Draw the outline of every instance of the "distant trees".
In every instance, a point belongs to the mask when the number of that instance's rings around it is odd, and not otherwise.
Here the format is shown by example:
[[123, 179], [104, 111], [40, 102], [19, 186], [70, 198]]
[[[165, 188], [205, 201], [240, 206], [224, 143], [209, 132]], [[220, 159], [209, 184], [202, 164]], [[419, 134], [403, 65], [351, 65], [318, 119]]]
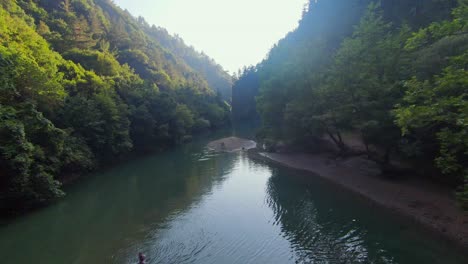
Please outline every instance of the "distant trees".
[[255, 98], [258, 94], [259, 82], [259, 78], [256, 67], [251, 66], [243, 70], [235, 80], [232, 89], [232, 116], [235, 121], [247, 120], [252, 119], [257, 119], [258, 117], [257, 111], [255, 105]]
[[[264, 125], [260, 134], [267, 141], [281, 141], [310, 147], [317, 138], [328, 137], [344, 154], [350, 151], [343, 141], [343, 133], [350, 132], [358, 135], [367, 148], [368, 156], [382, 164], [383, 168], [387, 168], [392, 154], [406, 159], [425, 175], [456, 186], [460, 203], [467, 208], [468, 133], [466, 125], [468, 88], [467, 84], [468, 16], [468, 4], [467, 0], [451, 1], [381, 1], [381, 5], [371, 1], [310, 1], [297, 30], [290, 33], [271, 50], [267, 59], [249, 71], [235, 83], [233, 94], [233, 113], [241, 112], [255, 104]], [[259, 77], [257, 87], [251, 87], [245, 80], [251, 71]], [[243, 98], [241, 94], [236, 94], [236, 90], [259, 90], [258, 95], [252, 93]]]
[[177, 54], [192, 68], [202, 75], [210, 87], [214, 89], [216, 93], [220, 95], [221, 99], [230, 102], [232, 95], [231, 89], [232, 85], [232, 77], [219, 65], [212, 59], [202, 52], [200, 53], [196, 51], [193, 47], [188, 47], [178, 35], [172, 36], [168, 33], [166, 29], [149, 25], [144, 19], [140, 17], [139, 22], [142, 26], [147, 34], [165, 48], [171, 51], [172, 53]]

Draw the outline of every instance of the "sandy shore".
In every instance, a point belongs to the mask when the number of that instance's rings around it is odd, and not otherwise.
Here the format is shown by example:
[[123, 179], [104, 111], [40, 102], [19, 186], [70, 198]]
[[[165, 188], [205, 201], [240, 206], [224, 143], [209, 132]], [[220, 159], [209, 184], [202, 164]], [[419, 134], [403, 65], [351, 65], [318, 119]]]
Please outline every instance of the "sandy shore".
[[389, 180], [381, 177], [377, 168], [364, 158], [360, 157], [340, 161], [332, 160], [324, 154], [259, 153], [251, 150], [251, 156], [270, 161], [292, 168], [312, 172], [311, 176], [316, 175], [348, 189], [380, 205], [388, 208], [402, 215], [407, 216], [420, 223], [463, 248], [468, 248], [468, 214], [462, 212], [456, 205], [453, 195], [450, 190], [442, 188], [421, 179], [397, 180]]
[[224, 138], [210, 142], [207, 146], [209, 148], [215, 151], [222, 152], [233, 152], [243, 150], [248, 150], [256, 147], [256, 142], [249, 140], [236, 137], [227, 137], [229, 138]]

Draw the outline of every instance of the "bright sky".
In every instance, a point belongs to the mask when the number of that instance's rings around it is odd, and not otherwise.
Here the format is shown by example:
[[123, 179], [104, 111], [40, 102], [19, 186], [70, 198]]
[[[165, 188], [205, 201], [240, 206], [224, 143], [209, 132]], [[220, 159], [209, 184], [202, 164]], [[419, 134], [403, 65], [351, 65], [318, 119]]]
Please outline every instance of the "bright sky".
[[172, 34], [176, 33], [189, 45], [193, 45], [197, 50], [205, 52], [209, 56], [213, 58], [227, 70], [233, 73], [244, 66], [255, 65], [263, 59], [274, 44], [297, 26], [306, 0], [114, 0], [116, 4], [129, 11], [135, 16], [143, 16], [149, 24], [164, 27]]

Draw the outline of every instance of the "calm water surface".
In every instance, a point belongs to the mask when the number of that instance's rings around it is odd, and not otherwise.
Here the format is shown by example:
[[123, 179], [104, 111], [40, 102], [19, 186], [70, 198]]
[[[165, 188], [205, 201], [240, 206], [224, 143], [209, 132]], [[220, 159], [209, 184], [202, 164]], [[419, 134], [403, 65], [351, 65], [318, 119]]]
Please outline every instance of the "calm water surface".
[[375, 208], [358, 198], [318, 179], [293, 171], [272, 166], [249, 159], [245, 153], [215, 154], [204, 148], [210, 137], [205, 138], [165, 153], [138, 159], [97, 174], [69, 188], [67, 197], [54, 205], [0, 225], [0, 263], [48, 263], [52, 264], [107, 263], [135, 263], [138, 252], [144, 252], [148, 257], [148, 263], [395, 263], [468, 263], [461, 254], [443, 242], [401, 219], [392, 216], [382, 209]]

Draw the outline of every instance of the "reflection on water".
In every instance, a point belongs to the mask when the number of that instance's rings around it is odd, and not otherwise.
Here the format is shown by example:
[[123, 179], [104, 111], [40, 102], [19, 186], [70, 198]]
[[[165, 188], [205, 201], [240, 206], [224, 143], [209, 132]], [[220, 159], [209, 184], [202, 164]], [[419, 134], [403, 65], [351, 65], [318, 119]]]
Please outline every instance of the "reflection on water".
[[[137, 252], [144, 252], [148, 257], [149, 263], [463, 263], [462, 256], [418, 229], [375, 208], [331, 185], [286, 169], [280, 169], [250, 160], [245, 153], [216, 154], [204, 148], [207, 138], [162, 154], [142, 158], [95, 175], [71, 187], [66, 198], [58, 203], [11, 222], [0, 227], [0, 263], [136, 263]], [[249, 131], [238, 130], [236, 134], [245, 134]]]
[[325, 262], [336, 263], [465, 263], [462, 256], [450, 251], [450, 247], [428, 235], [421, 230], [379, 208], [374, 208], [357, 197], [319, 179], [285, 169], [272, 169], [272, 175], [268, 181], [268, 204], [275, 213], [275, 223], [280, 226], [284, 237], [290, 242], [296, 262], [305, 263], [321, 263]]
[[353, 218], [353, 214], [347, 214], [342, 212], [342, 208], [338, 208], [332, 201], [328, 200], [330, 195], [321, 196], [325, 190], [317, 188], [311, 189], [307, 186], [281, 177], [276, 169], [268, 183], [268, 190], [269, 196], [268, 203], [275, 213], [275, 222], [280, 225], [286, 239], [290, 242], [296, 257], [299, 262], [318, 262], [325, 260], [335, 263], [351, 263], [364, 262], [374, 258], [375, 252], [369, 252], [369, 248], [365, 236], [367, 231], [359, 229], [356, 219]]

